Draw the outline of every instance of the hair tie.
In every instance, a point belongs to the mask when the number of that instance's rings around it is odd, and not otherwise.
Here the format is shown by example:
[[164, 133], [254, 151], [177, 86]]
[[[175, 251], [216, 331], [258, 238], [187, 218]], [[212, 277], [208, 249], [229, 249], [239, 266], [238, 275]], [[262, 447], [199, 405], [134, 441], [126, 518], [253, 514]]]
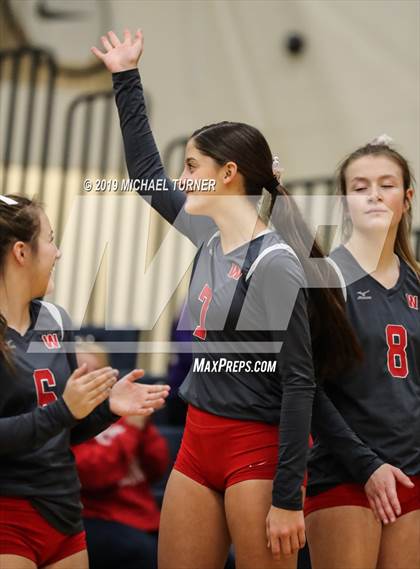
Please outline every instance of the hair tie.
[[279, 184], [278, 178], [274, 177], [265, 183], [264, 182], [264, 186], [263, 186], [269, 193], [274, 194], [277, 192], [277, 188]]
[[20, 204], [16, 201], [6, 196], [0, 195], [0, 201], [1, 201], [8, 205], [18, 205]]
[[265, 188], [272, 194], [276, 193], [279, 185], [282, 185], [282, 177], [285, 170], [281, 167], [279, 157], [277, 156], [273, 156], [272, 165], [273, 178], [269, 180], [264, 184], [264, 188]]
[[279, 157], [275, 155], [274, 157], [273, 155], [272, 170], [273, 174], [276, 179], [277, 179], [278, 183], [278, 184], [282, 185], [282, 180], [285, 170], [282, 166], [281, 166]]
[[392, 138], [386, 134], [382, 134], [382, 135], [376, 137], [370, 142], [369, 143], [370, 146], [385, 146], [390, 147], [393, 143], [394, 142]]

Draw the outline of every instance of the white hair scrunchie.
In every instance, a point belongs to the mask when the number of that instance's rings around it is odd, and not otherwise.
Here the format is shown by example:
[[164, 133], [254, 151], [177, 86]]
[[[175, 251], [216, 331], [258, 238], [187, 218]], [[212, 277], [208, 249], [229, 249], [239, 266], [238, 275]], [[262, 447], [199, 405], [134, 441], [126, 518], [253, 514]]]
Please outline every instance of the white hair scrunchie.
[[279, 184], [283, 185], [282, 184], [283, 177], [285, 170], [282, 166], [281, 168], [280, 160], [278, 156], [273, 156], [272, 169], [272, 170], [274, 177], [278, 180]]
[[6, 196], [0, 195], [0, 201], [1, 201], [8, 205], [19, 205], [18, 202]]
[[389, 147], [394, 143], [393, 138], [386, 134], [382, 134], [374, 138], [369, 144], [369, 145], [374, 146], [385, 146]]

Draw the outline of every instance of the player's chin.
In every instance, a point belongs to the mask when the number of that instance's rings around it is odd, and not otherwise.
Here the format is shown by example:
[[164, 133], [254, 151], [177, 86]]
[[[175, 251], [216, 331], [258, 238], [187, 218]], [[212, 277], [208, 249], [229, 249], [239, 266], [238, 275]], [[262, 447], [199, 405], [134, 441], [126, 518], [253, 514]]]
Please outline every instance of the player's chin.
[[367, 228], [375, 232], [383, 233], [387, 233], [392, 226], [392, 218], [383, 216], [384, 217], [372, 217], [367, 225]]
[[367, 234], [372, 233], [372, 235], [381, 234], [386, 234], [390, 228], [391, 224], [389, 217], [387, 219], [383, 218], [375, 217], [371, 217], [373, 218], [364, 219], [359, 222], [354, 222], [353, 225], [354, 229], [358, 230], [363, 233]]

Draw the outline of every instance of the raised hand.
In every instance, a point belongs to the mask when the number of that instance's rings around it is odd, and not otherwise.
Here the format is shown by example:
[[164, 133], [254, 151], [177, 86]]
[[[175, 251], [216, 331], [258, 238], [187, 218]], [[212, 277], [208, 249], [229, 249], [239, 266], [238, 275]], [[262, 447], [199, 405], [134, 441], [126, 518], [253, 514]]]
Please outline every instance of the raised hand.
[[136, 68], [141, 55], [143, 51], [143, 35], [141, 30], [137, 30], [133, 39], [130, 30], [125, 29], [123, 42], [122, 43], [113, 31], [109, 31], [107, 35], [101, 36], [101, 40], [106, 52], [104, 53], [95, 47], [92, 47], [91, 50], [98, 59], [101, 59], [110, 72], [120, 72]]
[[63, 398], [72, 415], [77, 419], [82, 419], [92, 412], [95, 408], [109, 397], [112, 387], [115, 383], [119, 372], [109, 367], [102, 368], [86, 374], [87, 365], [84, 364], [75, 370], [68, 380], [63, 394]]
[[396, 489], [397, 482], [409, 488], [413, 488], [414, 485], [410, 478], [399, 469], [389, 464], [385, 463], [374, 471], [365, 485], [365, 492], [369, 502], [370, 506], [374, 513], [377, 520], [386, 524], [394, 522], [401, 513], [401, 508]]
[[163, 406], [170, 389], [169, 385], [145, 385], [133, 382], [144, 376], [144, 370], [133, 370], [114, 385], [111, 391], [109, 400], [110, 404], [110, 408], [113, 413], [121, 416], [136, 415], [150, 415], [154, 410]]

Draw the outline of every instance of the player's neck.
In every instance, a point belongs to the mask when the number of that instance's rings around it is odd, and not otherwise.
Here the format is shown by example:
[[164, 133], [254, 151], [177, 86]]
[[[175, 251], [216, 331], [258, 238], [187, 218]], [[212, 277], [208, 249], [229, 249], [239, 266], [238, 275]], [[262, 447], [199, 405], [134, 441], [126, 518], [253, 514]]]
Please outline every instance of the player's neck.
[[27, 298], [27, 294], [22, 289], [22, 280], [19, 282], [15, 280], [8, 279], [8, 280], [0, 279], [0, 311], [6, 320], [9, 327], [14, 329], [22, 335], [26, 332], [30, 325], [30, 316], [29, 307], [30, 303]]
[[399, 276], [399, 260], [395, 252], [395, 232], [389, 232], [384, 239], [378, 238], [367, 238], [365, 234], [359, 233], [355, 231], [345, 246], [352, 254], [364, 270], [379, 280], [392, 281]]
[[236, 207], [233, 207], [234, 204], [229, 204], [230, 207], [217, 213], [214, 220], [220, 231], [221, 246], [224, 254], [227, 254], [256, 237], [258, 234], [267, 229], [266, 225], [258, 215], [252, 204], [248, 204], [244, 207], [243, 202]]

